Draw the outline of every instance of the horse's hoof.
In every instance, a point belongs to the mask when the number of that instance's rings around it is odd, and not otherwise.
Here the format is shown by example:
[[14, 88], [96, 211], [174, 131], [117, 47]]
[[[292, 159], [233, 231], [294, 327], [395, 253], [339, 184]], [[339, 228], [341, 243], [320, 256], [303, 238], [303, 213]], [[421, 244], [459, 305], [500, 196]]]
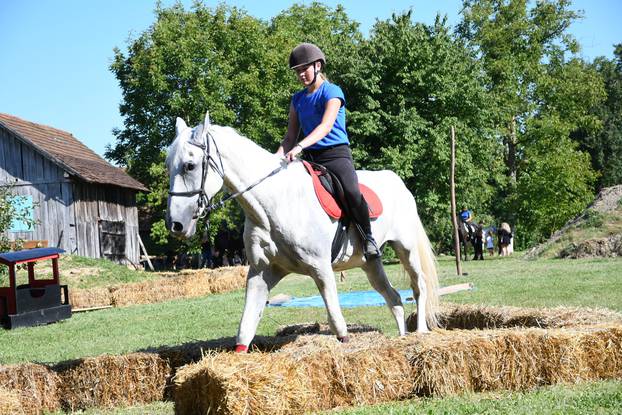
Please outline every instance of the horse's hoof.
[[349, 343], [350, 339], [349, 340], [349, 336], [345, 335], [347, 336], [339, 337], [338, 335], [337, 339], [342, 343]]
[[238, 344], [235, 349], [235, 353], [247, 353], [248, 351], [248, 346], [242, 344]]

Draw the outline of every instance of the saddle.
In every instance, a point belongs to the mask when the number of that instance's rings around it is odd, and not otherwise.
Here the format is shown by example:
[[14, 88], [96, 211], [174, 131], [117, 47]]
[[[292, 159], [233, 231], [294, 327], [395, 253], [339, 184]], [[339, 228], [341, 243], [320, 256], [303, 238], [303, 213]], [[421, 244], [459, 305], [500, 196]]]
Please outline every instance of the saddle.
[[[342, 187], [337, 178], [332, 175], [327, 169], [320, 165], [311, 162], [303, 161], [305, 167], [312, 178], [315, 193], [324, 211], [333, 219], [341, 219], [346, 215], [343, 206], [345, 206]], [[382, 203], [376, 193], [370, 188], [363, 184], [359, 183], [359, 188], [368, 206], [370, 219], [376, 219], [382, 214], [383, 210]]]
[[[327, 169], [320, 165], [302, 160], [303, 164], [310, 175], [312, 179], [314, 190], [320, 204], [324, 210], [330, 217], [339, 221], [339, 224], [331, 246], [331, 263], [335, 260], [345, 242], [348, 228], [351, 221], [347, 212], [344, 194], [342, 186], [337, 177], [333, 176]], [[359, 188], [368, 206], [370, 219], [376, 219], [382, 214], [383, 210], [382, 203], [377, 195], [371, 188], [359, 183]]]

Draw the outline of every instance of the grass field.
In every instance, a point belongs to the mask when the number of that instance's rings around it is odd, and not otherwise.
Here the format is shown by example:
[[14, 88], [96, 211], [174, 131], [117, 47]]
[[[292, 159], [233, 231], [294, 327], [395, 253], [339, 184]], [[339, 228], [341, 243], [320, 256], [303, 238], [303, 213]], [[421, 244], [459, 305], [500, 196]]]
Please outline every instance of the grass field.
[[[177, 345], [196, 341], [234, 336], [243, 305], [243, 290], [188, 300], [178, 300], [157, 304], [127, 307], [77, 314], [67, 321], [41, 327], [0, 331], [0, 364], [6, 364], [30, 361], [52, 363], [105, 353], [120, 354], [168, 345]], [[571, 306], [603, 307], [622, 312], [622, 259], [545, 260], [525, 261], [516, 256], [509, 258], [496, 258], [462, 264], [468, 275], [456, 277], [453, 257], [440, 257], [439, 264], [441, 286], [472, 281], [476, 290], [444, 296], [443, 301], [480, 304], [536, 307]], [[386, 413], [404, 414], [416, 413], [622, 413], [622, 382], [602, 382], [570, 387], [555, 387], [522, 394], [475, 395], [439, 400], [416, 400], [381, 407], [358, 409], [356, 414]], [[304, 322], [326, 322], [325, 310], [321, 309], [270, 308], [265, 311], [258, 334], [273, 335], [278, 326]], [[380, 328], [388, 335], [397, 335], [395, 325], [386, 307], [363, 307], [343, 310], [348, 323], [368, 324]], [[299, 297], [318, 294], [311, 278], [292, 274], [273, 290], [272, 294], [283, 293]], [[136, 414], [140, 413], [173, 414], [172, 403], [158, 403], [142, 408], [84, 412], [90, 414]], [[365, 277], [359, 270], [348, 271], [346, 280], [338, 283], [340, 291], [371, 289]], [[407, 288], [409, 284], [398, 265], [386, 266], [391, 279], [398, 288]], [[412, 306], [408, 305], [407, 313], [412, 311]]]

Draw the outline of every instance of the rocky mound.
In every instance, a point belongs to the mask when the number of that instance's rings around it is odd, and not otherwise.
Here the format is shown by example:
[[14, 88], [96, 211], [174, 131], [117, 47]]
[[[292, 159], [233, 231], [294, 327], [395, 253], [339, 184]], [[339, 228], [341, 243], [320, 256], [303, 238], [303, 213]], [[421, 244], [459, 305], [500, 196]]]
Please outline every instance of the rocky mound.
[[539, 257], [575, 258], [596, 257], [613, 257], [622, 256], [622, 185], [616, 185], [601, 190], [591, 205], [579, 215], [567, 223], [547, 241], [529, 250], [526, 255], [526, 259], [535, 259]]

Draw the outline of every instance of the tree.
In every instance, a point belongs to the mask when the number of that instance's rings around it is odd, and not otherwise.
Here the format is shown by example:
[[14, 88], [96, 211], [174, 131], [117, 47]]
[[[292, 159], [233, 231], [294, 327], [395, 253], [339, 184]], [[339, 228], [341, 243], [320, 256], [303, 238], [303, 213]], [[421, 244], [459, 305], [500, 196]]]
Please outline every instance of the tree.
[[484, 88], [483, 71], [468, 49], [452, 36], [445, 20], [439, 17], [432, 26], [412, 22], [410, 11], [388, 20], [377, 22], [368, 41], [362, 48], [357, 61], [345, 78], [350, 81], [348, 98], [351, 113], [349, 126], [355, 155], [361, 166], [372, 169], [391, 169], [401, 177], [415, 196], [423, 219], [433, 240], [437, 241], [437, 249], [445, 249], [451, 245], [451, 222], [449, 200], [449, 166], [450, 156], [449, 133], [451, 125], [455, 125], [458, 133], [457, 193], [461, 204], [467, 204], [476, 211], [487, 212], [496, 181], [501, 179], [500, 149], [489, 129], [493, 110], [492, 103]]
[[[26, 197], [15, 194], [14, 189], [12, 185], [0, 186], [0, 252], [5, 252], [11, 250], [11, 242], [8, 237], [8, 232], [15, 221], [24, 222], [30, 229], [38, 222], [32, 218], [32, 211], [33, 207], [24, 203]], [[21, 242], [18, 239], [17, 244]]]
[[[156, 22], [130, 44], [126, 55], [117, 48], [111, 69], [119, 81], [123, 96], [120, 112], [124, 118], [124, 128], [116, 131], [116, 144], [107, 149], [106, 157], [121, 165], [150, 188], [151, 194], [140, 196], [139, 202], [153, 218], [152, 237], [162, 244], [168, 243], [168, 234], [163, 223], [168, 187], [168, 178], [164, 166], [165, 150], [174, 137], [174, 121], [176, 116], [183, 117], [190, 125], [199, 124], [208, 109], [213, 123], [231, 126], [264, 147], [276, 149], [285, 132], [291, 93], [299, 87], [287, 64], [289, 52], [297, 42], [321, 40], [332, 69], [346, 64], [338, 56], [349, 56], [345, 51], [353, 45], [353, 39], [361, 37], [356, 25], [350, 22], [342, 8], [332, 9], [315, 2], [309, 6], [294, 6], [273, 19], [270, 24], [252, 17], [237, 8], [224, 5], [211, 9], [197, 2], [189, 12], [180, 4], [156, 10]], [[213, 216], [214, 233], [220, 222], [241, 216], [236, 204], [230, 204]], [[190, 246], [196, 246], [198, 241], [191, 241]]]
[[602, 123], [602, 129], [598, 130], [579, 128], [572, 137], [580, 144], [580, 148], [590, 154], [592, 166], [600, 175], [595, 190], [622, 183], [622, 44], [616, 44], [614, 51], [614, 59], [609, 60], [604, 57], [599, 57], [593, 62], [592, 67], [602, 77], [607, 98], [601, 103], [591, 108], [590, 114], [596, 116]]
[[[571, 10], [569, 0], [540, 1], [532, 5], [525, 0], [464, 0], [463, 20], [458, 27], [458, 32], [478, 53], [488, 76], [487, 88], [492, 94], [499, 112], [496, 127], [504, 145], [507, 185], [498, 195], [496, 215], [522, 227], [519, 233], [528, 234], [532, 243], [550, 235], [551, 228], [562, 224], [585, 207], [573, 202], [559, 210], [559, 201], [586, 201], [592, 198], [591, 186], [594, 176], [584, 156], [568, 137], [573, 130], [582, 127], [593, 129], [599, 128], [597, 118], [588, 114], [588, 109], [602, 99], [602, 87], [595, 73], [573, 55], [578, 51], [578, 44], [567, 31], [569, 26], [582, 15]], [[567, 163], [568, 172], [572, 171], [578, 174], [545, 175], [547, 167], [557, 172], [556, 163]], [[531, 192], [540, 192], [545, 185], [555, 190], [557, 197], [542, 197]], [[554, 213], [553, 217], [535, 214], [535, 212]], [[557, 151], [554, 156], [546, 151]], [[563, 153], [563, 160], [557, 157]]]

